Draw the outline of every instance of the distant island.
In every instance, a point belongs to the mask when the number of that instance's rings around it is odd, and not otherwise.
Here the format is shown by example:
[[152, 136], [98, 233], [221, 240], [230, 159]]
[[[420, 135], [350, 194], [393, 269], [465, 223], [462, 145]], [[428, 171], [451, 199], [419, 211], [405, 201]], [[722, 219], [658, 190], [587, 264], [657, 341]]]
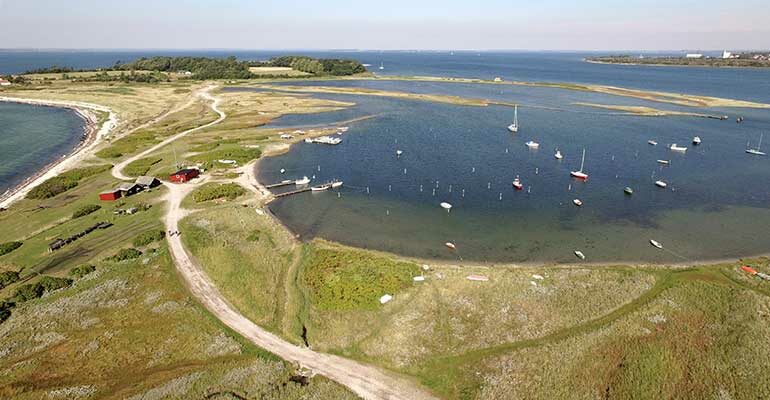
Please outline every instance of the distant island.
[[692, 53], [681, 56], [656, 56], [648, 57], [644, 56], [618, 55], [591, 57], [584, 58], [586, 62], [617, 64], [638, 65], [665, 65], [688, 66], [731, 67], [770, 67], [770, 52], [757, 52], [733, 53], [726, 51], [719, 57], [715, 57], [705, 56], [699, 53]]
[[134, 61], [125, 63], [119, 61], [114, 66], [95, 70], [78, 70], [68, 67], [55, 66], [27, 71], [19, 77], [14, 77], [12, 83], [24, 84], [25, 78], [37, 78], [47, 80], [63, 78], [81, 81], [116, 81], [149, 83], [164, 82], [179, 79], [206, 80], [213, 79], [230, 79], [289, 78], [343, 76], [362, 74], [367, 72], [366, 68], [358, 61], [346, 59], [320, 59], [304, 56], [284, 56], [272, 58], [266, 61], [241, 61], [234, 57], [220, 58], [198, 57], [173, 57], [160, 56], [148, 58], [140, 58]]

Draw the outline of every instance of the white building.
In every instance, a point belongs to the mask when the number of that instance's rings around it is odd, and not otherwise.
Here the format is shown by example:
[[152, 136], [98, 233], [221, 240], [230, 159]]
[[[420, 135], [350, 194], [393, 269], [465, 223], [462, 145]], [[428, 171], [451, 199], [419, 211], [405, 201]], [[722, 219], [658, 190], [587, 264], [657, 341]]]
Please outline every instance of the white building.
[[686, 58], [693, 59], [698, 59], [703, 58], [703, 54], [699, 53], [688, 53], [687, 55], [686, 53]]
[[722, 56], [723, 59], [727, 59], [732, 58], [732, 53], [728, 51], [724, 50], [726, 51], [723, 51]]

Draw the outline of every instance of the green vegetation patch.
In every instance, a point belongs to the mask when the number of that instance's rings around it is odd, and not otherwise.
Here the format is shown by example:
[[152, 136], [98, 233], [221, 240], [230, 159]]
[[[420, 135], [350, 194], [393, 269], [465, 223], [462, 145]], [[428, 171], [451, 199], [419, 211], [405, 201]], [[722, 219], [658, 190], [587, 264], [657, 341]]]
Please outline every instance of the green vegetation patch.
[[145, 246], [157, 241], [162, 241], [165, 237], [165, 231], [161, 230], [148, 230], [137, 235], [132, 242], [134, 246], [139, 247]]
[[259, 149], [251, 148], [236, 147], [234, 148], [223, 148], [200, 154], [192, 157], [193, 161], [197, 163], [201, 163], [204, 167], [208, 169], [219, 166], [220, 167], [227, 164], [218, 163], [217, 160], [235, 160], [237, 163], [242, 165], [261, 156], [261, 152]]
[[16, 282], [20, 279], [20, 274], [15, 271], [4, 271], [0, 273], [0, 289], [4, 288], [7, 286]]
[[40, 185], [32, 189], [26, 196], [27, 199], [44, 199], [53, 197], [77, 186], [81, 180], [95, 175], [110, 169], [112, 165], [106, 164], [93, 166], [73, 169], [57, 176], [47, 180]]
[[73, 268], [69, 271], [69, 275], [74, 279], [80, 279], [85, 276], [95, 271], [96, 267], [93, 265], [88, 264], [84, 264]]
[[11, 242], [7, 242], [0, 244], [0, 256], [7, 254], [13, 251], [22, 246], [23, 243], [19, 241], [13, 241]]
[[198, 203], [217, 199], [223, 199], [233, 200], [247, 192], [240, 185], [233, 183], [222, 184], [210, 183], [199, 188], [193, 192], [193, 200]]
[[73, 283], [73, 279], [45, 276], [37, 282], [23, 285], [17, 288], [13, 298], [14, 302], [20, 303], [38, 298], [47, 292], [48, 292], [68, 287]]
[[101, 205], [91, 204], [87, 204], [80, 207], [73, 212], [72, 217], [74, 219], [82, 217], [88, 215], [101, 209]]
[[146, 158], [143, 158], [132, 162], [127, 165], [124, 170], [125, 173], [130, 176], [140, 176], [144, 175], [149, 171], [152, 166], [161, 162], [164, 158], [156, 157], [150, 157]]
[[142, 254], [142, 252], [136, 249], [132, 248], [126, 248], [119, 250], [116, 254], [106, 259], [109, 261], [119, 262], [139, 258]]
[[396, 261], [387, 258], [375, 256], [362, 251], [321, 249], [314, 249], [309, 254], [305, 262], [301, 281], [310, 289], [312, 300], [319, 309], [334, 310], [376, 309], [379, 305], [379, 298], [385, 294], [394, 294], [412, 285], [412, 277], [419, 274], [419, 267], [413, 263]]

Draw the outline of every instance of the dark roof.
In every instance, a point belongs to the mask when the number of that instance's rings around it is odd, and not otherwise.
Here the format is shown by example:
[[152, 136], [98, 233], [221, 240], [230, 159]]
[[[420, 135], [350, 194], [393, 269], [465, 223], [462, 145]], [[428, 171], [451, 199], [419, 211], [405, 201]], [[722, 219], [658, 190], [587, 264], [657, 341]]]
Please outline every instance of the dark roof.
[[157, 178], [149, 176], [141, 176], [136, 179], [135, 183], [139, 185], [145, 186], [149, 186], [156, 182]]
[[186, 175], [193, 172], [198, 172], [198, 170], [197, 169], [187, 168], [186, 169], [182, 169], [174, 173], [173, 175]]

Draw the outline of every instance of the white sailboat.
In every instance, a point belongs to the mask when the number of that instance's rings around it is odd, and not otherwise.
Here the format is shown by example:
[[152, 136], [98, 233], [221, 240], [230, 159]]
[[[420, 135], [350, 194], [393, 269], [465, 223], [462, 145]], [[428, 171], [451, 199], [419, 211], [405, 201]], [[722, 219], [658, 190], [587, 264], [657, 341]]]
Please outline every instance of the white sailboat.
[[560, 160], [564, 157], [563, 156], [559, 149], [556, 149], [556, 151], [554, 157], [559, 160]]
[[515, 105], [514, 110], [514, 120], [512, 124], [508, 126], [508, 130], [514, 133], [518, 132], [519, 125], [518, 124], [517, 111], [518, 107], [519, 106]]
[[379, 66], [379, 70], [384, 70], [384, 65], [381, 61], [381, 65]]
[[579, 179], [585, 180], [588, 178], [588, 174], [587, 174], [583, 172], [585, 157], [585, 147], [583, 150], [580, 169], [577, 171], [571, 171], [570, 174], [572, 176]]
[[750, 148], [747, 142], [747, 146], [746, 153], [756, 155], [762, 155], [763, 157], [767, 153], [760, 151], [761, 147], [761, 143], [763, 138], [763, 134], [761, 134], [758, 144], [757, 148], [755, 149]]
[[533, 149], [538, 149], [540, 144], [534, 141], [531, 140], [527, 142], [526, 141], [525, 145], [530, 148]]

